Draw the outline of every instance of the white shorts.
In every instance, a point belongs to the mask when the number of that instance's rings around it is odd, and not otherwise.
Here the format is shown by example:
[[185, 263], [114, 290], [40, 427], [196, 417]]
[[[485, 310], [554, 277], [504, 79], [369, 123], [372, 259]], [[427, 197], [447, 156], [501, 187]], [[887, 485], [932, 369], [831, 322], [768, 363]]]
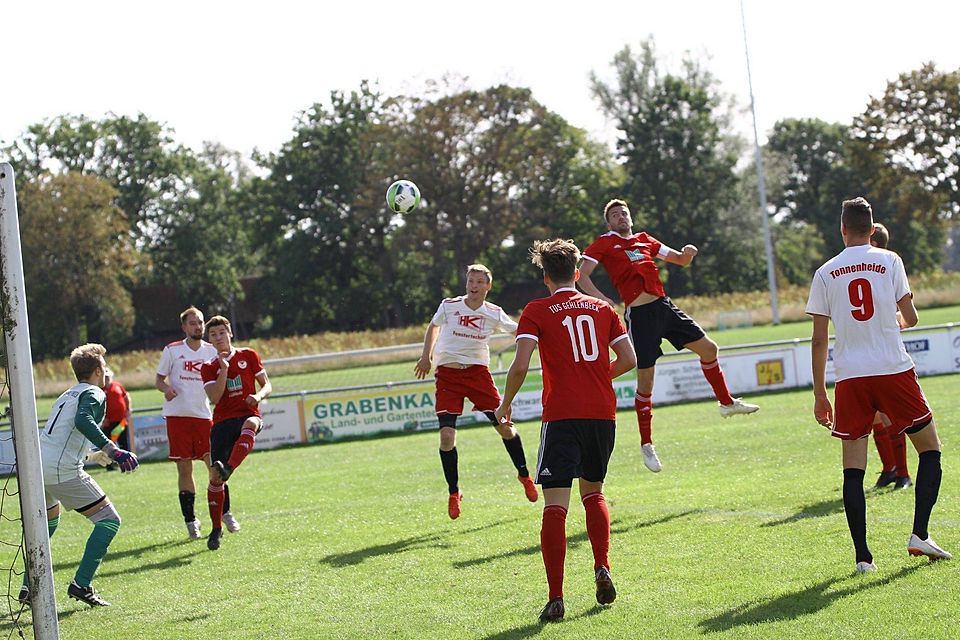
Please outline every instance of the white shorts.
[[93, 478], [84, 471], [80, 471], [77, 477], [60, 483], [52, 484], [45, 484], [44, 489], [47, 510], [51, 509], [59, 502], [67, 509], [82, 512], [105, 499], [106, 495]]

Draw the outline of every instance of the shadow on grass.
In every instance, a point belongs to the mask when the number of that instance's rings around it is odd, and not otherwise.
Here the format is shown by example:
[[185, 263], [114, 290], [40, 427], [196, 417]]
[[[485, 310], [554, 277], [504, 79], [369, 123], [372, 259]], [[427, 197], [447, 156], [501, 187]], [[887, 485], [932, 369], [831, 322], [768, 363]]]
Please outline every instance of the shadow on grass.
[[[761, 524], [760, 527], [773, 527], [792, 523], [809, 518], [816, 518], [839, 514], [844, 512], [844, 507], [842, 498], [829, 499], [801, 507], [799, 511], [791, 515], [781, 519]], [[890, 491], [885, 492], [872, 490], [865, 491], [865, 496], [868, 501], [877, 497], [891, 493]]]
[[[883, 578], [874, 580], [867, 576], [839, 577], [820, 582], [798, 591], [737, 606], [715, 617], [701, 621], [698, 626], [705, 633], [728, 631], [737, 627], [791, 620], [815, 613], [831, 605], [836, 600], [869, 589], [884, 586], [909, 574], [924, 566], [920, 564], [903, 568]], [[852, 585], [834, 591], [830, 588], [845, 580], [854, 580]]]
[[369, 558], [386, 555], [392, 555], [426, 547], [446, 547], [450, 545], [443, 541], [453, 536], [461, 536], [492, 528], [509, 524], [518, 520], [514, 519], [495, 522], [489, 524], [466, 529], [452, 528], [410, 537], [383, 544], [377, 545], [343, 553], [332, 554], [320, 559], [320, 562], [336, 567], [346, 567], [360, 564]]
[[[169, 548], [173, 548], [185, 545], [198, 544], [194, 552], [187, 555], [197, 555], [200, 551], [202, 545], [192, 540], [183, 539], [181, 540], [158, 543], [138, 548], [115, 551], [113, 549], [109, 549], [105, 557], [106, 562], [114, 561], [130, 557], [137, 558], [145, 554]], [[76, 568], [79, 564], [79, 558], [69, 562], [58, 562], [56, 547], [56, 540], [54, 537], [53, 542], [53, 562], [57, 570]], [[132, 572], [144, 570], [139, 567], [122, 571], [124, 572]], [[161, 569], [165, 563], [158, 563], [152, 567], [156, 569], [158, 564]], [[166, 562], [174, 562], [178, 559], [174, 558]]]
[[[452, 562], [453, 566], [457, 568], [465, 568], [513, 557], [539, 554], [541, 550], [540, 544], [516, 549], [472, 559]], [[627, 521], [619, 521], [611, 526], [611, 535], [658, 525], [701, 511], [697, 509], [693, 509], [646, 521], [642, 521], [632, 525]], [[588, 535], [585, 531], [576, 535], [568, 537], [567, 542], [571, 547], [588, 540]]]
[[603, 612], [606, 608], [595, 604], [594, 607], [586, 611], [574, 616], [565, 616], [563, 620], [558, 622], [544, 623], [537, 621], [533, 623], [484, 637], [482, 640], [521, 640], [538, 635], [546, 625], [560, 625], [571, 622], [575, 620], [588, 618]]

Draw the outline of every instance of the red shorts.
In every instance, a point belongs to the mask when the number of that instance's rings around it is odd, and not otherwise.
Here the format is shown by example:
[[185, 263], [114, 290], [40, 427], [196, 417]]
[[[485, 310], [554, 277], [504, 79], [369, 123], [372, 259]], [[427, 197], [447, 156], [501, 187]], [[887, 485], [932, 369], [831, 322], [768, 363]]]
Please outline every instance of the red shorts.
[[500, 404], [500, 396], [488, 368], [482, 365], [473, 365], [463, 369], [459, 369], [443, 366], [437, 367], [435, 375], [436, 385], [436, 404], [435, 408], [438, 415], [445, 414], [461, 415], [465, 398], [469, 399], [474, 405], [475, 410], [483, 412], [496, 410]]
[[835, 389], [835, 411], [832, 435], [845, 440], [857, 440], [870, 434], [877, 410], [886, 415], [890, 421], [889, 433], [894, 436], [913, 426], [932, 420], [932, 413], [917, 379], [915, 368], [898, 374], [861, 377], [843, 380], [837, 383]]
[[189, 417], [177, 417], [169, 416], [165, 418], [169, 445], [169, 453], [168, 458], [172, 460], [190, 460], [203, 459], [210, 451], [210, 433], [212, 425], [212, 419]]

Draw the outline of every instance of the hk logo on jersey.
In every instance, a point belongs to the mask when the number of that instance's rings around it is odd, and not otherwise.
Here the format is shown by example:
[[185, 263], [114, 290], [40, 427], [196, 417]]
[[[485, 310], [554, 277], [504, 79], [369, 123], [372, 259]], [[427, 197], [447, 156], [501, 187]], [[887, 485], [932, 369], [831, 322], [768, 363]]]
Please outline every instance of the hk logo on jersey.
[[185, 371], [193, 373], [200, 373], [201, 367], [204, 361], [200, 360], [196, 360], [192, 361], [184, 360], [183, 367]]
[[458, 319], [459, 326], [478, 330], [482, 330], [483, 326], [483, 316], [461, 315]]
[[643, 261], [645, 258], [644, 254], [639, 250], [631, 250], [627, 249], [625, 252], [628, 258], [632, 262], [639, 261]]

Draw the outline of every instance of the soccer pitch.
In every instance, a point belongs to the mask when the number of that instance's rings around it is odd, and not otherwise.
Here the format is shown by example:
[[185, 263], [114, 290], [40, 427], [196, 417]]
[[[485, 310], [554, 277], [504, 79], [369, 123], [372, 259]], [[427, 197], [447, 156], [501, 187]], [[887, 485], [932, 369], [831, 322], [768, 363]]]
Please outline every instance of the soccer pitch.
[[[842, 508], [840, 444], [813, 421], [809, 389], [752, 397], [763, 407], [757, 415], [721, 420], [714, 401], [655, 408], [654, 436], [665, 470], [655, 475], [644, 469], [633, 412], [620, 412], [617, 442], [605, 488], [612, 517], [611, 564], [619, 598], [610, 608], [595, 605], [591, 550], [586, 535], [582, 508], [574, 499], [567, 521], [566, 620], [545, 626], [536, 621], [547, 594], [539, 547], [541, 503], [527, 503], [502, 445], [491, 427], [463, 429], [458, 437], [463, 513], [458, 521], [449, 520], [435, 432], [254, 453], [230, 480], [233, 510], [243, 525], [240, 533], [226, 534], [220, 551], [208, 551], [204, 541], [187, 541], [176, 498], [176, 471], [171, 463], [144, 464], [135, 474], [93, 472], [119, 509], [124, 523], [94, 583], [113, 607], [95, 611], [64, 596], [91, 525], [75, 513], [64, 513], [52, 545], [62, 638], [87, 638], [120, 631], [127, 638], [427, 638], [486, 639], [557, 638], [956, 638], [955, 611], [960, 589], [956, 561], [932, 563], [906, 555], [913, 510], [913, 489], [867, 491], [868, 537], [879, 572], [856, 577], [853, 552]], [[945, 549], [960, 553], [960, 476], [952, 444], [960, 416], [956, 395], [960, 374], [922, 379], [944, 442], [944, 482], [931, 521], [931, 533]], [[530, 466], [535, 461], [539, 424], [520, 424]], [[867, 485], [874, 481], [880, 466], [872, 446]], [[201, 493], [197, 506], [206, 535], [210, 527]], [[915, 474], [916, 454], [911, 450], [908, 463]]]

